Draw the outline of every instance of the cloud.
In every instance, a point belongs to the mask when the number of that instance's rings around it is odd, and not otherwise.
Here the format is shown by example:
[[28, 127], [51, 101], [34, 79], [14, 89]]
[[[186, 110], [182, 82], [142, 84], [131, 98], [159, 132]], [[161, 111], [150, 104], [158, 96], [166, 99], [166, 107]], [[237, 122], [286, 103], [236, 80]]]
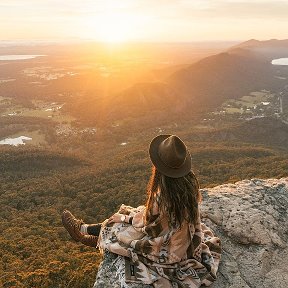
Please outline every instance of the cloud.
[[59, 15], [71, 17], [84, 17], [86, 13], [88, 15], [101, 13], [109, 9], [113, 11], [125, 12], [145, 13], [155, 17], [163, 17], [183, 19], [183, 17], [223, 17], [227, 18], [232, 17], [238, 17], [247, 18], [251, 17], [272, 18], [280, 18], [287, 17], [288, 13], [288, 0], [244, 0], [156, 0], [84, 0], [80, 1], [72, 0], [67, 1], [51, 0], [1, 0], [0, 5], [0, 16], [15, 13], [19, 15], [26, 16], [38, 14], [49, 17], [55, 15]]
[[[280, 30], [284, 35], [288, 28], [288, 0], [242, 0], [68, 0], [64, 1], [54, 0], [0, 0], [0, 27], [10, 27], [7, 33], [15, 31], [22, 31], [24, 27], [30, 33], [43, 30], [44, 31], [52, 30], [58, 27], [57, 30], [69, 31], [69, 33], [73, 33], [73, 29], [80, 27], [82, 22], [100, 17], [106, 14], [115, 15], [132, 15], [141, 22], [141, 33], [145, 34], [148, 39], [152, 34], [155, 39], [158, 33], [160, 38], [165, 36], [167, 39], [173, 34], [184, 39], [189, 30], [192, 34], [216, 30], [220, 31], [236, 28], [239, 33], [243, 30], [243, 34], [248, 32], [246, 28], [253, 27], [256, 39], [257, 35], [264, 35], [269, 24], [275, 31], [275, 36]], [[0, 40], [3, 35], [3, 31], [0, 34]], [[232, 30], [231, 37], [235, 36]], [[23, 35], [27, 32], [23, 31]]]
[[207, 0], [144, 0], [133, 0], [133, 7], [130, 1], [130, 3], [132, 8], [157, 18], [166, 19], [174, 19], [180, 21], [184, 20], [185, 22], [192, 18], [204, 19], [207, 18], [244, 18], [253, 20], [255, 18], [283, 19], [288, 17], [288, 0]]
[[267, 18], [272, 19], [287, 18], [288, 12], [288, 0], [263, 0], [222, 0], [184, 0], [172, 1], [168, 0], [168, 5], [161, 10], [159, 4], [154, 5], [154, 9], [158, 10], [161, 15], [169, 15], [173, 14], [175, 18], [187, 20], [192, 17], [202, 18], [203, 19], [212, 17], [213, 18], [251, 18], [249, 19], [258, 18]]
[[273, 1], [268, 1], [252, 0], [248, 1], [232, 0], [228, 0], [224, 1], [215, 1], [218, 2], [214, 7], [214, 11], [218, 17], [231, 17], [252, 18], [250, 19], [257, 18], [272, 18], [276, 19], [283, 18], [287, 18], [288, 12], [288, 2], [279, 0]]

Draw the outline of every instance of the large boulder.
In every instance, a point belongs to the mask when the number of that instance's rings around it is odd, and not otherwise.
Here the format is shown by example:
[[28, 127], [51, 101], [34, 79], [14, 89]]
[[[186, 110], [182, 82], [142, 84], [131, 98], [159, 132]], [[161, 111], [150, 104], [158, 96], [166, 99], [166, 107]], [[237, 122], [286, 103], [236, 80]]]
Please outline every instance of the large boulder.
[[[257, 179], [240, 181], [234, 184], [227, 184], [207, 189], [202, 189], [203, 201], [201, 208], [202, 219], [221, 239], [223, 247], [223, 252], [217, 280], [211, 287], [224, 288], [256, 288], [260, 287], [267, 288], [280, 288], [288, 287], [288, 219], [287, 215], [288, 205], [288, 178], [263, 180]], [[115, 287], [120, 288], [147, 288], [153, 286], [141, 284], [126, 284], [120, 271], [116, 271], [116, 261], [122, 261], [121, 257], [109, 253], [105, 253], [103, 261], [100, 266], [94, 288]]]

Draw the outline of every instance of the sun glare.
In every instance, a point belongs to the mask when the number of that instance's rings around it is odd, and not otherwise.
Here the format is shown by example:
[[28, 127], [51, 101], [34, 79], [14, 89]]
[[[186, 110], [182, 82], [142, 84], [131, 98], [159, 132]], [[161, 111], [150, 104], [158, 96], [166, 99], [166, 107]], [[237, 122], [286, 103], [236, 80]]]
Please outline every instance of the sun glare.
[[86, 20], [86, 28], [84, 33], [86, 37], [94, 39], [105, 42], [124, 42], [135, 39], [136, 35], [136, 26], [137, 22], [135, 18], [128, 14], [105, 13], [100, 16]]

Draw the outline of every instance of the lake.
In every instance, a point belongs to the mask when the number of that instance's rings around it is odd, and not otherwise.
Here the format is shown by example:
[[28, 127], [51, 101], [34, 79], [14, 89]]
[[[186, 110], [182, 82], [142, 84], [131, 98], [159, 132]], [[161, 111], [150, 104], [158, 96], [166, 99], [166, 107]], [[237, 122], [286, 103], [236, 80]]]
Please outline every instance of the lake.
[[22, 60], [33, 59], [37, 57], [47, 56], [45, 55], [0, 55], [0, 61], [9, 61]]
[[288, 58], [278, 58], [280, 59], [276, 59], [272, 60], [271, 64], [272, 63], [274, 65], [288, 65]]
[[33, 140], [32, 139], [32, 138], [24, 136], [18, 136], [20, 137], [12, 138], [5, 138], [5, 139], [0, 141], [0, 145], [11, 145], [16, 146], [21, 145], [25, 145], [25, 141]]

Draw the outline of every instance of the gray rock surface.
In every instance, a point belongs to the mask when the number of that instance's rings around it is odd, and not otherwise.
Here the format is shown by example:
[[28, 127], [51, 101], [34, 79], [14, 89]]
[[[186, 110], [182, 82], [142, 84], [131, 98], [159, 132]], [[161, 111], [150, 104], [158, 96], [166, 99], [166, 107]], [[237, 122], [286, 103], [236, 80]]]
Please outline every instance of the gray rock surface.
[[[245, 180], [232, 184], [227, 184], [202, 190], [203, 200], [201, 207], [202, 220], [220, 237], [223, 247], [223, 253], [217, 280], [210, 288], [218, 288], [284, 288], [288, 287], [288, 212], [288, 178], [263, 180], [257, 179]], [[115, 269], [113, 263], [117, 256], [106, 253], [99, 269], [94, 288], [111, 287], [147, 288], [153, 286], [145, 285], [131, 285], [127, 286], [119, 281], [119, 274]]]
[[116, 265], [116, 262], [121, 261], [122, 261], [124, 257], [118, 256], [109, 252], [105, 252], [103, 260], [99, 267], [96, 279], [96, 281], [93, 288], [128, 288], [151, 288], [154, 286], [144, 284], [134, 283], [124, 283], [125, 275], [124, 271], [123, 269], [122, 273], [115, 267], [120, 265], [119, 264], [119, 263]]

